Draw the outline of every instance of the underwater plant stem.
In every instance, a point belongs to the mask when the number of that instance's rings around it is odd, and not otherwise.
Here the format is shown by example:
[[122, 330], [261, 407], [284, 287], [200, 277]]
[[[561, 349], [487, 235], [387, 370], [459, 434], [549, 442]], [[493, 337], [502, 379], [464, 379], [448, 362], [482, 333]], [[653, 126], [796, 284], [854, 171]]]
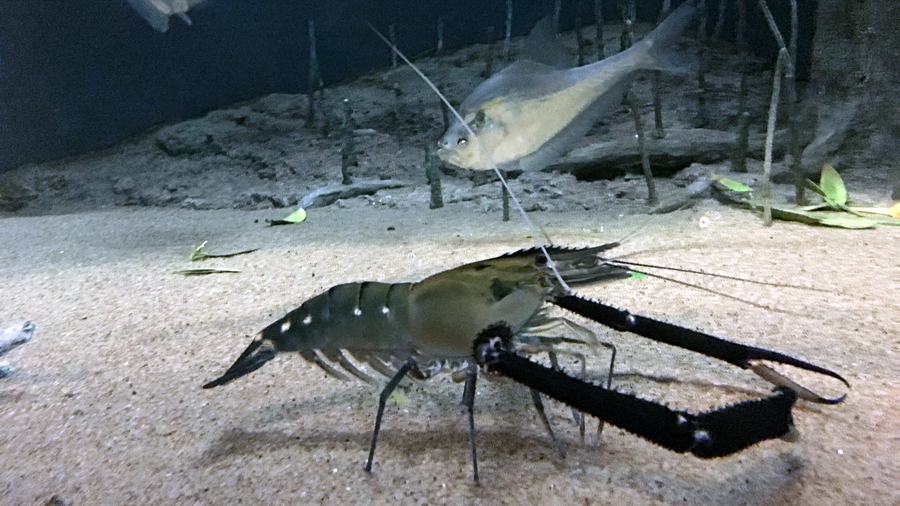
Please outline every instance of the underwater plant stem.
[[671, 9], [671, 0], [663, 0], [660, 8], [660, 12], [657, 21], [657, 25], [661, 23], [666, 18], [668, 14]]
[[575, 26], [577, 53], [577, 66], [583, 66], [586, 62], [584, 53], [585, 45], [582, 29], [582, 17], [581, 17], [580, 8], [575, 17]]
[[553, 14], [551, 19], [552, 23], [552, 29], [554, 34], [560, 34], [560, 17], [562, 4], [562, 0], [554, 0]]
[[513, 4], [512, 0], [506, 0], [506, 9], [505, 32], [502, 58], [505, 62], [509, 62], [511, 58], [511, 38], [512, 30], [513, 8]]
[[655, 125], [654, 138], [659, 139], [663, 139], [666, 135], [663, 123], [661, 97], [661, 71], [653, 71], [652, 74], [653, 101], [654, 111], [654, 123]]
[[426, 175], [430, 189], [430, 198], [429, 209], [437, 209], [443, 207], [442, 192], [439, 164], [433, 155], [432, 156], [429, 149], [426, 153], [426, 159], [425, 163]]
[[648, 197], [647, 201], [648, 205], [655, 205], [657, 202], [657, 198], [654, 181], [645, 140], [643, 125], [637, 101], [633, 91], [630, 87], [626, 98], [635, 125], [641, 161], [642, 170], [648, 191]]
[[445, 131], [450, 127], [449, 107], [442, 101], [440, 101], [443, 125], [444, 125], [443, 131]]
[[[662, 116], [661, 91], [661, 81], [662, 72], [658, 70], [654, 70], [651, 75], [653, 94], [654, 116], [655, 130], [653, 136], [657, 139], [661, 139], [665, 138], [665, 133]], [[657, 26], [665, 19], [671, 6], [669, 0], [665, 0], [661, 7], [657, 22]]]
[[437, 42], [436, 46], [435, 55], [439, 55], [442, 53], [444, 42], [444, 38], [443, 34], [444, 28], [444, 23], [442, 17], [438, 17], [437, 22]]
[[798, 15], [798, 7], [797, 0], [790, 0], [791, 24], [791, 29], [789, 50], [789, 54], [791, 58], [790, 63], [791, 69], [796, 70], [796, 58], [798, 39], [799, 24]]
[[726, 8], [727, 4], [726, 0], [719, 0], [717, 21], [715, 25], [711, 40], [715, 41], [719, 39], [721, 35], [723, 29], [725, 18]]
[[788, 50], [783, 37], [775, 22], [774, 18], [767, 4], [766, 0], [758, 0], [758, 4], [763, 13], [771, 32], [775, 38], [779, 48]]
[[485, 63], [485, 67], [482, 73], [482, 77], [486, 78], [490, 78], [493, 74], [493, 49], [494, 27], [489, 25], [486, 31], [487, 36], [486, 59]]
[[314, 99], [315, 93], [318, 87], [319, 79], [319, 73], [316, 50], [316, 40], [314, 24], [314, 20], [310, 19], [308, 23], [309, 50], [308, 69], [308, 81], [307, 85], [308, 101], [307, 120], [306, 124], [309, 126], [313, 125], [315, 120], [315, 108]]
[[697, 7], [697, 11], [699, 16], [698, 37], [701, 44], [698, 66], [697, 77], [698, 88], [697, 93], [697, 114], [696, 123], [698, 127], [703, 128], [707, 126], [708, 121], [707, 106], [706, 102], [707, 86], [706, 80], [708, 53], [708, 39], [706, 33], [708, 14], [705, 0], [699, 0]]
[[800, 148], [800, 142], [798, 100], [796, 82], [796, 55], [799, 29], [797, 0], [791, 0], [791, 29], [789, 54], [790, 58], [788, 84], [790, 144], [789, 151], [792, 159], [791, 168], [794, 177], [795, 191], [795, 202], [799, 205], [806, 204], [805, 193], [805, 178], [801, 162], [802, 152]]
[[760, 193], [764, 210], [764, 225], [771, 226], [772, 221], [771, 196], [772, 189], [771, 184], [771, 170], [774, 133], [777, 116], [778, 103], [780, 98], [781, 86], [781, 81], [784, 69], [788, 64], [789, 59], [786, 48], [782, 48], [779, 53], [773, 74], [773, 87], [768, 119], [765, 149], [765, 155], [763, 177]]
[[341, 152], [342, 165], [341, 163], [342, 184], [347, 185], [353, 184], [353, 180], [350, 173], [349, 166], [359, 166], [355, 146], [355, 142], [353, 136], [353, 123], [352, 116], [353, 110], [349, 99], [345, 98], [343, 102], [344, 113], [341, 128], [342, 143]]
[[506, 222], [510, 220], [509, 195], [509, 191], [506, 186], [502, 186], [502, 221]]
[[736, 143], [732, 160], [732, 170], [736, 172], [745, 173], [747, 172], [746, 158], [749, 147], [750, 115], [748, 111], [742, 111], [738, 119]]
[[394, 128], [399, 130], [401, 123], [401, 119], [403, 115], [403, 92], [399, 83], [395, 82], [392, 86], [394, 96], [394, 100], [392, 106], [392, 113], [394, 125]]
[[739, 172], [747, 172], [746, 160], [749, 143], [750, 114], [747, 110], [748, 78], [749, 66], [747, 62], [747, 42], [746, 38], [747, 20], [746, 0], [735, 0], [738, 13], [738, 17], [736, 29], [736, 43], [738, 51], [740, 64], [740, 83], [738, 101], [738, 119], [736, 144], [732, 162], [732, 170]]
[[[432, 152], [431, 145], [426, 134], [422, 144], [424, 155], [423, 165], [425, 170], [425, 176], [430, 188], [430, 196], [429, 209], [437, 209], [443, 207], [442, 192], [439, 167], [440, 163]], [[420, 129], [424, 132], [428, 132], [428, 120], [425, 114], [424, 102], [419, 100], [419, 109]]]
[[[388, 31], [391, 44], [395, 47], [397, 47], [397, 43], [396, 24], [391, 23]], [[398, 67], [398, 64], [396, 52], [392, 51], [391, 54], [391, 67], [395, 69]]]
[[796, 0], [791, 0], [791, 18], [790, 51], [787, 46], [785, 40], [775, 22], [766, 0], [757, 0], [760, 8], [780, 49], [779, 58], [784, 54], [783, 70], [787, 87], [789, 146], [789, 152], [791, 156], [791, 171], [793, 176], [795, 188], [795, 200], [798, 205], [805, 202], [805, 178], [802, 171], [801, 158], [802, 154], [799, 145], [799, 124], [798, 119], [795, 64], [795, 54], [797, 41], [798, 21], [798, 9]]
[[605, 56], [604, 30], [603, 29], [604, 20], [602, 10], [602, 0], [595, 0], [594, 3], [595, 25], [595, 34], [597, 49], [597, 61], [603, 60]]

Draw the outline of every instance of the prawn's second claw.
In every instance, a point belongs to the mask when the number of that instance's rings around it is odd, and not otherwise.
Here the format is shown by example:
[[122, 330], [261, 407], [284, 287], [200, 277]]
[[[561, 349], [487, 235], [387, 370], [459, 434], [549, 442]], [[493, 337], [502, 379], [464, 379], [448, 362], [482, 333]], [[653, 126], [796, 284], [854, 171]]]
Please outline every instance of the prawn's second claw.
[[510, 348], [512, 333], [506, 324], [499, 323], [489, 327], [479, 335], [474, 344], [476, 361], [493, 372], [499, 373], [583, 412], [587, 413], [674, 452], [689, 452], [700, 458], [712, 458], [726, 456], [768, 439], [793, 437], [795, 432], [791, 411], [798, 395], [788, 388], [777, 387], [772, 395], [761, 399], [746, 401], [697, 414], [671, 409], [663, 405], [628, 394], [609, 389], [569, 376], [563, 372], [547, 367], [515, 354]]

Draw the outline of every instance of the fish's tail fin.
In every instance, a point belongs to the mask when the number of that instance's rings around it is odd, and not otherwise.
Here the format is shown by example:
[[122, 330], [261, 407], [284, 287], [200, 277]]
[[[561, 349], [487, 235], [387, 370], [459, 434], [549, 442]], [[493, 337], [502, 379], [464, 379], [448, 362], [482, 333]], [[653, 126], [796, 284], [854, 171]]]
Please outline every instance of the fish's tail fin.
[[674, 47], [674, 43], [679, 35], [691, 24], [697, 11], [696, 0], [686, 0], [649, 34], [636, 44], [648, 46], [646, 54], [648, 59], [647, 67], [656, 70], [662, 70], [678, 72], [685, 72], [695, 65], [693, 60], [683, 52], [679, 51]]

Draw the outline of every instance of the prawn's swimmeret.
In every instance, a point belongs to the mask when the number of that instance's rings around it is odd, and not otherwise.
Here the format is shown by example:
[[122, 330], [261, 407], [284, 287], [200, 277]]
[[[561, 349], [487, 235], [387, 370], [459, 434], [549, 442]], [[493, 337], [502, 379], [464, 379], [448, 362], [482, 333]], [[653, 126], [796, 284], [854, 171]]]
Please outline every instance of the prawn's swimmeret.
[[[673, 68], [664, 55], [677, 37], [690, 23], [696, 10], [693, 0], [687, 0], [649, 35], [624, 52], [589, 65], [572, 68], [560, 68], [549, 63], [546, 58], [527, 55], [481, 84], [460, 106], [460, 112], [466, 124], [456, 120], [439, 142], [438, 156], [445, 162], [460, 168], [475, 170], [490, 170], [495, 166], [502, 170], [518, 169], [525, 171], [541, 170], [558, 157], [566, 152], [612, 107], [621, 103], [623, 95], [636, 72], [645, 69]], [[549, 36], [549, 25], [542, 21], [529, 36], [533, 48], [542, 45], [532, 39]], [[471, 131], [478, 139], [471, 139]]]

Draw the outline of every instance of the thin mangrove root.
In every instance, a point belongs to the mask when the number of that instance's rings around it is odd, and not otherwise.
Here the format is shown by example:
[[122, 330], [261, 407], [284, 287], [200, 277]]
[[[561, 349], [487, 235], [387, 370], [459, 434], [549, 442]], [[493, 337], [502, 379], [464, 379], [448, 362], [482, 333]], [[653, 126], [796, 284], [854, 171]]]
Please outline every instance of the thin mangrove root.
[[597, 61], [603, 60], [605, 57], [605, 51], [604, 32], [603, 28], [604, 20], [602, 10], [602, 0], [595, 0], [594, 3], [595, 25], [595, 36], [597, 48]]
[[308, 99], [307, 118], [306, 125], [310, 126], [314, 125], [315, 119], [315, 93], [319, 87], [321, 81], [319, 68], [317, 58], [315, 29], [314, 24], [314, 20], [310, 19], [308, 23], [309, 50], [308, 67], [308, 78], [307, 87]]
[[784, 69], [788, 64], [788, 57], [787, 50], [782, 48], [777, 59], [773, 75], [773, 88], [768, 117], [765, 151], [765, 157], [763, 174], [763, 178], [761, 186], [761, 195], [764, 212], [764, 224], [770, 227], [772, 222], [771, 197], [772, 190], [771, 181], [771, 175], [772, 153], [775, 127], [777, 115], [777, 111], [781, 90], [781, 82]]
[[657, 196], [647, 148], [645, 138], [643, 124], [637, 102], [633, 90], [629, 87], [626, 98], [635, 126], [638, 142], [643, 176], [647, 185], [648, 193], [648, 197], [647, 201], [648, 205], [655, 205], [657, 202]]
[[805, 178], [802, 171], [801, 152], [799, 145], [799, 129], [796, 84], [795, 63], [795, 56], [797, 40], [798, 22], [798, 10], [796, 0], [791, 0], [791, 19], [790, 50], [788, 47], [779, 29], [769, 8], [766, 0], [758, 0], [758, 4], [780, 49], [779, 58], [782, 58], [782, 51], [785, 59], [783, 70], [787, 86], [789, 141], [789, 152], [791, 156], [791, 169], [795, 186], [795, 199], [798, 204], [802, 204], [805, 200]]
[[505, 32], [502, 58], [504, 62], [509, 62], [511, 59], [511, 40], [512, 30], [513, 8], [513, 0], [506, 0], [506, 9]]

